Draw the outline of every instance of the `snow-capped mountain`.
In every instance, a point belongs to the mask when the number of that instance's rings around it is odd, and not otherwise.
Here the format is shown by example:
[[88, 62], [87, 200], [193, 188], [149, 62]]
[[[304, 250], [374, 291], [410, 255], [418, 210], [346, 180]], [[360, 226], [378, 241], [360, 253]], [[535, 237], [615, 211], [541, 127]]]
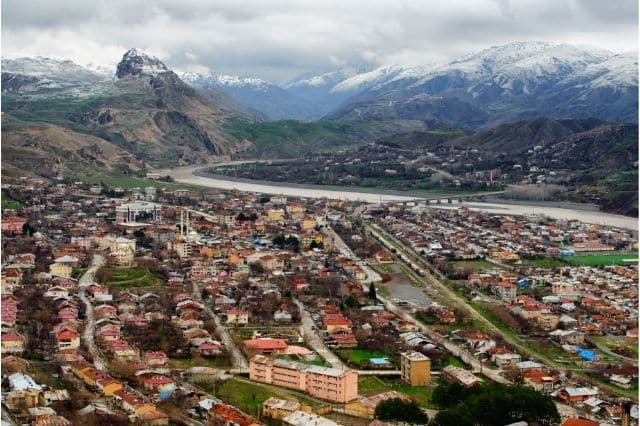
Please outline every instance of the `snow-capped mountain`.
[[294, 95], [282, 88], [258, 78], [234, 76], [212, 73], [205, 74], [189, 72], [179, 73], [181, 79], [196, 88], [204, 89], [213, 88], [225, 92], [247, 107], [251, 108], [260, 112], [272, 119], [300, 119], [305, 120], [319, 118], [323, 113], [310, 102]]
[[249, 86], [254, 88], [257, 90], [266, 90], [270, 84], [263, 80], [258, 78], [234, 76], [211, 73], [206, 74], [189, 72], [184, 72], [182, 73], [178, 73], [182, 80], [190, 84], [194, 84], [203, 85], [207, 84], [228, 87], [244, 87]]
[[149, 55], [139, 49], [133, 48], [127, 51], [117, 66], [116, 73], [117, 78], [124, 78], [128, 76], [154, 76], [169, 71], [165, 64], [157, 58]]
[[[105, 76], [75, 63], [69, 60], [61, 60], [37, 56], [32, 58], [26, 57], [12, 59], [2, 58], [1, 66], [3, 74], [7, 73], [16, 76], [27, 76], [35, 84], [29, 87], [33, 89], [37, 88], [46, 87], [50, 88], [74, 84], [96, 82], [105, 80]], [[23, 91], [28, 86], [22, 86]]]
[[[333, 119], [377, 117], [389, 117], [419, 119], [435, 115], [446, 118], [448, 111], [434, 110], [450, 104], [437, 99], [455, 100], [457, 118], [448, 120], [450, 124], [471, 127], [477, 126], [478, 110], [486, 114], [486, 125], [534, 116], [579, 117], [593, 116], [607, 120], [635, 120], [637, 115], [638, 64], [636, 55], [618, 55], [602, 50], [583, 48], [566, 44], [539, 42], [519, 42], [491, 48], [467, 55], [443, 65], [418, 68], [405, 68], [397, 66], [384, 66], [365, 74], [357, 75], [334, 86], [333, 91], [354, 90], [358, 93], [349, 98], [342, 107], [330, 114]], [[473, 112], [474, 119], [465, 120], [458, 113], [466, 109]]]
[[355, 76], [366, 73], [370, 71], [370, 67], [366, 65], [362, 65], [357, 67], [344, 68], [329, 72], [307, 72], [282, 86], [291, 93], [312, 103], [317, 106], [323, 115], [338, 107], [345, 100], [359, 92], [356, 90], [350, 90], [334, 91], [333, 89], [342, 82]]

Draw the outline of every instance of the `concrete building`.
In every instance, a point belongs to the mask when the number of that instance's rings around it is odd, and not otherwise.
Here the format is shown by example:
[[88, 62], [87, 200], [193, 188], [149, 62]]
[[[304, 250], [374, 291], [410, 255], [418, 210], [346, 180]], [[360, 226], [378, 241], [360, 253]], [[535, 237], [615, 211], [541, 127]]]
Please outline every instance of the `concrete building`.
[[279, 420], [297, 411], [308, 412], [312, 411], [310, 406], [302, 404], [300, 402], [292, 400], [287, 400], [271, 397], [264, 401], [262, 413], [264, 417], [268, 417], [274, 420]]
[[297, 362], [272, 358], [261, 355], [257, 355], [250, 359], [249, 376], [252, 380], [303, 391], [314, 397], [334, 402], [343, 403], [353, 400], [358, 397], [358, 374], [354, 371], [349, 369], [345, 370], [309, 365]]
[[66, 278], [70, 278], [74, 267], [79, 263], [78, 259], [68, 255], [66, 255], [55, 259], [54, 263], [49, 266], [50, 272], [52, 275], [61, 277]]
[[112, 240], [110, 246], [110, 255], [118, 266], [128, 267], [132, 266], [135, 257], [136, 245], [136, 241], [122, 237], [119, 237]]
[[296, 411], [282, 419], [282, 424], [286, 425], [295, 426], [307, 426], [311, 425], [318, 426], [339, 426], [340, 424], [333, 421], [329, 419], [316, 414], [300, 411]]
[[411, 386], [428, 386], [430, 383], [430, 372], [431, 362], [430, 358], [419, 352], [413, 351], [401, 353], [401, 377], [403, 382]]
[[157, 204], [145, 202], [138, 202], [134, 203], [130, 203], [122, 204], [116, 207], [116, 223], [120, 224], [124, 223], [137, 222], [139, 218], [141, 222], [155, 222], [158, 218], [160, 214], [160, 208]]
[[477, 377], [470, 371], [457, 367], [450, 365], [443, 369], [441, 375], [442, 379], [450, 383], [457, 383], [467, 388], [471, 388], [477, 384], [481, 383], [481, 380]]

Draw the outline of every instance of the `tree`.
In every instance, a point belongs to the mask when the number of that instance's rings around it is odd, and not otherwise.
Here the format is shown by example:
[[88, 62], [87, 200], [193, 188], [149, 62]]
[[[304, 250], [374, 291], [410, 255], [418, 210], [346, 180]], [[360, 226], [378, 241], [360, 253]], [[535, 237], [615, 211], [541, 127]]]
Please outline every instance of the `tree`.
[[415, 401], [406, 401], [400, 398], [391, 398], [380, 402], [376, 407], [375, 412], [375, 418], [385, 421], [389, 420], [403, 422], [410, 424], [427, 424], [428, 420], [428, 416], [419, 408]]
[[474, 392], [474, 388], [468, 389], [457, 383], [442, 383], [434, 389], [431, 400], [435, 404], [442, 408], [447, 408], [452, 407], [468, 397]]
[[371, 282], [369, 287], [368, 296], [370, 299], [375, 300], [377, 299], [376, 289], [374, 284]]
[[25, 223], [22, 228], [22, 234], [26, 236], [33, 236], [33, 235], [35, 232], [35, 228], [30, 225], [29, 223]]
[[[438, 426], [474, 424], [484, 426], [509, 424], [522, 421], [537, 425], [548, 425], [560, 423], [560, 418], [556, 406], [551, 398], [531, 388], [518, 385], [507, 385], [496, 383], [487, 383], [468, 390], [454, 385], [441, 385], [436, 388], [432, 396], [432, 400], [443, 408], [433, 420], [432, 424]], [[469, 423], [467, 419], [474, 419]]]

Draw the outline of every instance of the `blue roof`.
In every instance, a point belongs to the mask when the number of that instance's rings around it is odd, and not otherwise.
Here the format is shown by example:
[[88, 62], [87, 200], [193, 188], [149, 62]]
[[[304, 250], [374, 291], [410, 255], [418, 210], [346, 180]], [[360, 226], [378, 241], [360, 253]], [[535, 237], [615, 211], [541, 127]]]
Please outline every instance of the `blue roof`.
[[382, 365], [389, 364], [389, 360], [386, 358], [370, 358], [369, 361], [374, 364], [377, 365]]
[[580, 357], [585, 360], [590, 361], [596, 359], [596, 355], [595, 352], [579, 348], [577, 352]]

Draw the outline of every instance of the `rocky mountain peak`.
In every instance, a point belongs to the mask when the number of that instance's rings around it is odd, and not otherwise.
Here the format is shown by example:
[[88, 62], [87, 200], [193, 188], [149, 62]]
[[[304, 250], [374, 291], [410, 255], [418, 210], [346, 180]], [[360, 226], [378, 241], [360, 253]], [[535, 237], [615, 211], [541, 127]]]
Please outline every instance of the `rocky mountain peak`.
[[151, 56], [140, 50], [135, 48], [132, 48], [127, 51], [117, 66], [116, 77], [120, 79], [129, 76], [155, 76], [161, 73], [169, 71], [165, 64], [155, 57]]

